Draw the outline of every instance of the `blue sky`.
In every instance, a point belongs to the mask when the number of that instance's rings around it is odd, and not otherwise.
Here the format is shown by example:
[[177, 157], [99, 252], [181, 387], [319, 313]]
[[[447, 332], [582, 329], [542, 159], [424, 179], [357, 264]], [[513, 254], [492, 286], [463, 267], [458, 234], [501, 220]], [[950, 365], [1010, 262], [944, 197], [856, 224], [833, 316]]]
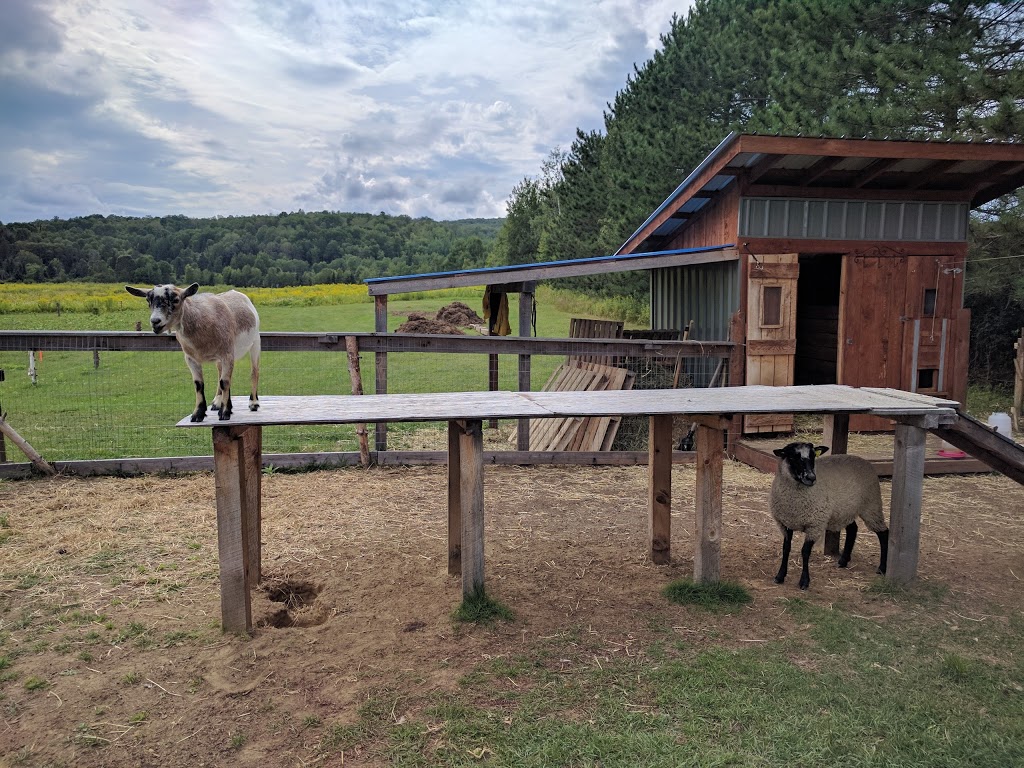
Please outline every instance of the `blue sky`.
[[652, 56], [674, 13], [685, 16], [692, 0], [483, 0], [476, 2], [293, 0], [1, 0], [0, 25], [0, 221], [9, 222], [93, 214], [210, 216], [324, 210], [380, 212], [445, 219], [503, 216], [510, 189], [525, 176], [536, 176], [551, 149], [570, 146], [577, 129], [602, 129], [602, 113], [634, 68]]

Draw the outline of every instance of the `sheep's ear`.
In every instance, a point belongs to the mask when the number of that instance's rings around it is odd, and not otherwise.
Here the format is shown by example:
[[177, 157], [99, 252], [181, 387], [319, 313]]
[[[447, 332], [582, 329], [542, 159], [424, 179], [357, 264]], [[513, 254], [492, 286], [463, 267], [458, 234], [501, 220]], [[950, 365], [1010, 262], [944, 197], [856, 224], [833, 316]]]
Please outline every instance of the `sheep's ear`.
[[198, 291], [199, 287], [199, 283], [193, 283], [186, 288], [183, 292], [182, 297], [186, 298], [193, 295]]
[[146, 290], [141, 289], [130, 286], [125, 286], [125, 290], [129, 293], [135, 296], [146, 298], [148, 293]]
[[829, 451], [829, 447], [825, 446], [816, 446], [814, 450], [815, 456], [819, 457]]
[[777, 457], [783, 457], [786, 455], [786, 451], [783, 447], [778, 449], [774, 449], [773, 452]]

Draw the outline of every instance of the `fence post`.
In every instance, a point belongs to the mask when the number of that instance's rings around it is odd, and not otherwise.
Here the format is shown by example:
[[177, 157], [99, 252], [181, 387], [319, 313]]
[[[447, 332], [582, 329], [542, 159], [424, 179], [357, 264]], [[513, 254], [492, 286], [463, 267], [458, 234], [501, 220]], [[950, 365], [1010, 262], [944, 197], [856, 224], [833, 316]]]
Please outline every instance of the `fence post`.
[[[357, 337], [352, 336], [346, 336], [345, 338], [351, 382], [352, 395], [363, 395], [358, 345]], [[360, 457], [360, 464], [365, 468], [369, 466], [370, 461], [368, 443], [367, 428], [365, 423], [359, 423], [355, 425], [358, 438]]]
[[1022, 330], [1021, 336], [1014, 344], [1015, 353], [1014, 366], [1014, 392], [1012, 410], [1012, 416], [1014, 428], [1020, 431], [1024, 425], [1024, 330]]

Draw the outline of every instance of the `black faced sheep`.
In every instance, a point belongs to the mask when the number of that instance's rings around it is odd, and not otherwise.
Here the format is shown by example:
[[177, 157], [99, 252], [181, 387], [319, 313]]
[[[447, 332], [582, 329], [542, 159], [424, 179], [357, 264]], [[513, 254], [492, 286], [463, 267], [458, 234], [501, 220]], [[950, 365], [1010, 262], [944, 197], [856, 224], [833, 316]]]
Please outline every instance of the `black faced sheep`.
[[868, 462], [857, 456], [839, 455], [814, 461], [827, 451], [827, 447], [804, 443], [792, 443], [774, 452], [779, 458], [777, 471], [772, 485], [770, 501], [771, 511], [783, 534], [782, 562], [774, 582], [782, 584], [786, 577], [794, 529], [805, 533], [802, 551], [802, 569], [799, 586], [802, 590], [809, 587], [808, 559], [814, 543], [823, 539], [826, 530], [838, 531], [845, 527], [846, 539], [838, 565], [845, 568], [849, 563], [857, 533], [855, 518], [859, 516], [878, 537], [881, 551], [878, 573], [885, 574], [888, 549], [888, 529], [883, 514], [880, 487], [876, 471]]
[[199, 285], [195, 283], [182, 290], [172, 285], [159, 285], [150, 290], [125, 286], [128, 293], [147, 299], [151, 312], [150, 321], [155, 333], [175, 333], [195, 382], [196, 404], [190, 420], [196, 423], [204, 419], [207, 411], [202, 366], [203, 362], [215, 362], [218, 370], [218, 389], [211, 408], [219, 413], [219, 420], [229, 420], [232, 412], [230, 385], [235, 361], [249, 353], [251, 368], [251, 391], [249, 409], [255, 411], [259, 409], [258, 390], [260, 347], [259, 317], [250, 299], [242, 293], [232, 290], [219, 294], [197, 293]]

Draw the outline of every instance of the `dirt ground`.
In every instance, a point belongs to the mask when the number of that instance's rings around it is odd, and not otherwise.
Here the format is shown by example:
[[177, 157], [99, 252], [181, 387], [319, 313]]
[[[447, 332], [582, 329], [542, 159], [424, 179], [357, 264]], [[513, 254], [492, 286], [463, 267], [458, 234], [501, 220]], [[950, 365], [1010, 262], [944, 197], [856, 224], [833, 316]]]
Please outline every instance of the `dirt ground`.
[[[864, 593], [873, 580], [878, 552], [873, 536], [862, 537], [850, 568], [842, 571], [816, 550], [809, 593], [771, 583], [779, 552], [778, 536], [766, 510], [770, 476], [727, 462], [724, 485], [723, 578], [740, 583], [754, 595], [754, 603], [734, 615], [718, 615], [670, 604], [659, 594], [665, 583], [692, 574], [694, 469], [685, 465], [674, 467], [673, 564], [654, 567], [646, 556], [647, 468], [488, 467], [485, 471], [487, 589], [515, 612], [515, 621], [486, 627], [457, 625], [450, 616], [461, 597], [460, 581], [446, 574], [445, 467], [419, 467], [265, 475], [263, 479], [263, 584], [254, 596], [254, 638], [225, 635], [220, 632], [214, 484], [211, 474], [167, 477], [36, 480], [0, 483], [0, 765], [67, 766], [341, 765], [341, 757], [319, 749], [322, 730], [303, 725], [355, 722], [360, 703], [378, 689], [398, 690], [412, 702], [434, 691], [457, 690], [458, 680], [488, 658], [529, 652], [550, 637], [580, 635], [580, 652], [607, 659], [642, 653], [666, 626], [689, 643], [737, 646], [803, 632], [787, 615], [786, 601], [799, 596], [822, 606], [841, 599], [857, 613], [874, 615], [899, 608]], [[942, 586], [972, 607], [971, 614], [950, 620], [985, 623], [985, 606], [1020, 607], [1024, 544], [1024, 488], [998, 475], [926, 478], [920, 568], [921, 581]], [[357, 752], [344, 755], [345, 765], [377, 764]]]

